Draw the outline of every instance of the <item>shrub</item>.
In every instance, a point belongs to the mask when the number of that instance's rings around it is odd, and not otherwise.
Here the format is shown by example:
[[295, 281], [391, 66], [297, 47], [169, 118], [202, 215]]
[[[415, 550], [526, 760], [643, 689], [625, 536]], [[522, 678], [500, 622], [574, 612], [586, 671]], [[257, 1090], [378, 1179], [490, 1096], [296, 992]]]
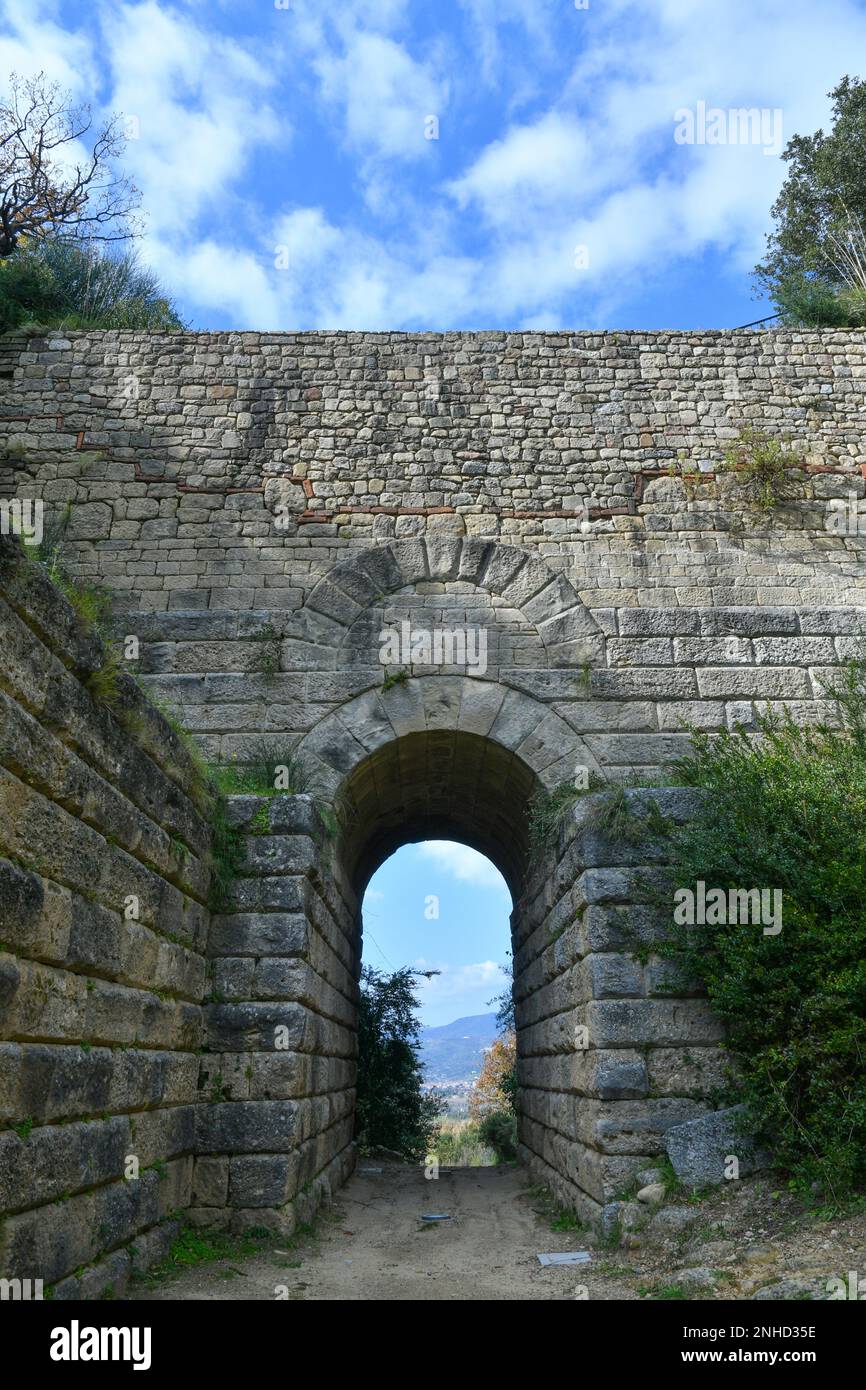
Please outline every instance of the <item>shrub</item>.
[[602, 778], [592, 770], [588, 776], [586, 788], [577, 786], [574, 782], [566, 781], [550, 790], [542, 786], [537, 789], [529, 803], [528, 812], [528, 831], [530, 851], [533, 857], [542, 856], [555, 846], [560, 832], [572, 809], [582, 797], [607, 785]]
[[517, 1156], [517, 1119], [513, 1111], [499, 1111], [484, 1116], [480, 1122], [479, 1135], [481, 1142], [493, 1149], [499, 1158], [505, 1161], [515, 1161]]
[[415, 988], [411, 972], [404, 968], [389, 975], [366, 966], [362, 972], [359, 1004], [358, 1069], [356, 1104], [356, 1137], [363, 1148], [384, 1147], [414, 1159], [425, 1157], [432, 1144], [441, 1107], [440, 1097], [422, 1092], [423, 1074], [418, 1054], [419, 1034]]
[[242, 833], [229, 819], [223, 797], [219, 796], [213, 802], [210, 813], [212, 836], [209, 860], [210, 875], [209, 890], [209, 906], [213, 912], [225, 911], [230, 904], [232, 887], [241, 870], [244, 858], [244, 846]]
[[496, 1007], [496, 1026], [499, 1034], [516, 1033], [516, 1012], [513, 988], [513, 956], [508, 951], [508, 960], [500, 965], [501, 972], [508, 978], [508, 984], [499, 994], [487, 1001], [487, 1007]]
[[150, 331], [180, 330], [184, 326], [152, 271], [141, 266], [134, 251], [106, 252], [85, 241], [67, 240], [32, 241], [0, 263], [0, 331], [5, 332], [29, 323], [65, 328], [130, 329]]
[[742, 429], [738, 438], [725, 453], [725, 467], [735, 474], [742, 493], [746, 500], [760, 512], [769, 512], [792, 493], [790, 472], [803, 466], [802, 454], [787, 438], [781, 439], [763, 434], [749, 425]]
[[866, 325], [866, 295], [861, 287], [840, 286], [825, 279], [805, 274], [792, 273], [776, 286], [774, 296], [783, 324], [811, 328], [854, 328]]
[[684, 977], [703, 980], [715, 1010], [727, 1023], [727, 1045], [736, 1064], [730, 1099], [741, 1099], [797, 1187], [819, 1189], [835, 1200], [866, 1183], [866, 705], [863, 667], [849, 665], [841, 688], [832, 691], [839, 714], [839, 727], [798, 728], [789, 717], [759, 717], [760, 740], [753, 741], [741, 730], [714, 738], [696, 732], [693, 754], [676, 766], [680, 782], [709, 792], [706, 813], [672, 834], [673, 887], [769, 888], [782, 890], [782, 931], [766, 936], [757, 925], [676, 927], [663, 952], [677, 962]]
[[216, 786], [225, 794], [239, 793], [263, 795], [274, 795], [278, 792], [288, 795], [310, 792], [311, 780], [307, 767], [291, 748], [274, 739], [259, 738], [252, 743], [248, 760], [243, 764], [226, 763], [213, 765], [211, 772]]
[[489, 1166], [495, 1161], [496, 1155], [492, 1147], [482, 1140], [479, 1125], [468, 1120], [447, 1118], [440, 1123], [433, 1144], [433, 1149], [442, 1167], [472, 1167]]

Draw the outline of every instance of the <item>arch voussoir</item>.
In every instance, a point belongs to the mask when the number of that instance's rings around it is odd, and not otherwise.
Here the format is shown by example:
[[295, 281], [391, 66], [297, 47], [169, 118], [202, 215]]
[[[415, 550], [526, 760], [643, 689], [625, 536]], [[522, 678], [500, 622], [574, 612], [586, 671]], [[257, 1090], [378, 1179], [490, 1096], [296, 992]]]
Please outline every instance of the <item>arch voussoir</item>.
[[324, 615], [343, 628], [348, 628], [363, 610], [364, 605], [358, 602], [335, 583], [331, 577], [326, 577], [317, 584], [306, 605], [307, 609]]
[[[426, 582], [443, 583], [458, 581], [472, 583], [479, 592], [500, 599], [536, 631], [545, 665], [560, 668], [604, 664], [604, 635], [569, 580], [523, 550], [486, 539], [436, 537], [377, 545], [336, 567], [316, 585], [296, 625], [304, 637], [338, 649], [337, 664], [368, 665], [380, 631], [381, 607], [390, 596]], [[318, 655], [311, 664], [317, 669], [330, 663]]]
[[528, 556], [517, 573], [501, 591], [501, 597], [511, 606], [523, 610], [531, 599], [546, 587], [551, 580], [551, 571], [545, 563]]
[[337, 717], [352, 736], [366, 749], [371, 752], [397, 736], [387, 710], [384, 706], [379, 689], [372, 689], [362, 694], [337, 711]]
[[427, 555], [429, 576], [431, 580], [445, 582], [459, 577], [463, 544], [462, 540], [449, 537], [427, 538], [425, 544]]
[[427, 555], [427, 549], [423, 542], [418, 540], [392, 541], [389, 546], [402, 576], [402, 586], [422, 582], [429, 578]]

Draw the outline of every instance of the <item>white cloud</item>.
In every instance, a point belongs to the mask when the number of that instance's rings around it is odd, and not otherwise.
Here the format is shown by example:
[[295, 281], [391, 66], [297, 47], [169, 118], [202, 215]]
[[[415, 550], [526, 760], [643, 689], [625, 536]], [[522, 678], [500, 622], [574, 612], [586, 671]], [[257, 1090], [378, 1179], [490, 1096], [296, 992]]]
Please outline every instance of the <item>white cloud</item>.
[[34, 6], [31, 0], [3, 0], [0, 11], [6, 32], [0, 35], [0, 80], [4, 81], [13, 70], [21, 76], [31, 76], [42, 70], [50, 80], [59, 82], [65, 89], [72, 91], [79, 100], [85, 99], [96, 88], [98, 69], [90, 39], [80, 31], [72, 33], [50, 15], [51, 5]]
[[377, 155], [392, 158], [416, 158], [429, 154], [431, 141], [425, 139], [425, 120], [431, 114], [441, 119], [447, 100], [447, 89], [428, 68], [411, 57], [404, 47], [384, 35], [358, 31], [348, 36], [344, 53], [339, 55], [330, 50], [320, 53], [314, 64], [326, 102], [343, 110], [347, 142], [364, 156]]
[[[333, 20], [342, 26], [362, 24], [367, 28], [389, 29], [398, 24], [405, 18], [408, 10], [409, 0], [343, 0], [334, 10]], [[311, 0], [314, 6], [321, 6], [321, 0]]]
[[509, 982], [509, 977], [496, 962], [487, 961], [459, 966], [452, 966], [446, 963], [434, 962], [421, 958], [413, 964], [416, 970], [438, 970], [442, 972], [429, 979], [422, 978], [416, 981], [422, 1004], [428, 1006], [471, 996], [480, 991], [489, 992], [488, 998], [503, 990]]
[[343, 239], [341, 233], [329, 223], [321, 208], [303, 208], [286, 215], [277, 222], [274, 233], [275, 246], [286, 246], [290, 266], [297, 266], [306, 271], [318, 267], [320, 262], [337, 254]]
[[[560, 303], [572, 295], [589, 309], [601, 299], [610, 310], [633, 290], [685, 260], [713, 249], [735, 272], [746, 274], [761, 252], [772, 202], [785, 171], [780, 159], [766, 157], [759, 146], [677, 146], [673, 139], [675, 110], [702, 101], [725, 108], [757, 106], [783, 110], [784, 139], [827, 122], [826, 93], [848, 66], [852, 43], [866, 44], [866, 13], [844, 0], [824, 10], [818, 27], [813, 6], [802, 0], [756, 0], [750, 8], [709, 6], [694, 0], [669, 0], [649, 10], [637, 0], [613, 0], [585, 15], [585, 42], [569, 78], [543, 117], [515, 124], [487, 146], [448, 188], [462, 210], [477, 211], [491, 228], [475, 309], [507, 309], [532, 326], [561, 321]], [[589, 269], [575, 274], [574, 247], [588, 246]], [[809, 53], [807, 81], [804, 54]]]
[[103, 24], [104, 58], [108, 65], [111, 84], [110, 106], [137, 120], [139, 136], [128, 144], [126, 161], [141, 189], [154, 232], [176, 234], [191, 228], [204, 209], [221, 214], [230, 189], [239, 183], [253, 150], [262, 143], [273, 144], [275, 161], [292, 137], [290, 123], [269, 104], [265, 96], [276, 80], [276, 72], [250, 56], [243, 47], [151, 0], [106, 10]]
[[[744, 277], [759, 255], [784, 165], [755, 147], [675, 146], [673, 112], [700, 100], [725, 108], [756, 105], [782, 109], [784, 138], [828, 124], [828, 92], [866, 45], [866, 12], [853, 0], [826, 0], [817, 22], [814, 0], [755, 0], [748, 6], [708, 6], [704, 0], [609, 0], [580, 12], [567, 0], [459, 0], [468, 23], [441, 42], [412, 43], [408, 0], [347, 0], [330, 8], [298, 0], [274, 23], [272, 44], [222, 35], [214, 16], [236, 13], [234, 7], [109, 0], [91, 12], [91, 23], [65, 29], [58, 1], [1, 0], [5, 31], [0, 37], [0, 70], [46, 71], [83, 97], [97, 92], [102, 108], [140, 117], [140, 138], [128, 146], [127, 169], [142, 188], [151, 231], [142, 249], [168, 285], [194, 305], [203, 324], [225, 315], [244, 326], [266, 328], [437, 329], [501, 324], [537, 328], [608, 321], [629, 298], [691, 259], [712, 252], [720, 269]], [[294, 135], [288, 114], [299, 94], [334, 124], [329, 142], [356, 155], [357, 181], [304, 198], [291, 182]], [[498, 106], [472, 106], [475, 79], [495, 85]], [[442, 117], [441, 141], [424, 141], [424, 118]], [[251, 175], [262, 150], [267, 154], [270, 189]], [[289, 246], [289, 270], [274, 269], [274, 246]], [[589, 247], [589, 269], [573, 264], [577, 245]], [[478, 48], [458, 47], [465, 34], [475, 35]]]
[[532, 124], [513, 126], [503, 138], [490, 144], [465, 174], [450, 184], [449, 190], [462, 208], [475, 201], [489, 222], [515, 231], [532, 212], [548, 209], [552, 203], [561, 209], [566, 196], [571, 203], [576, 193], [588, 194], [610, 180], [613, 171], [601, 164], [587, 130], [576, 117], [550, 111]]
[[432, 861], [438, 869], [450, 874], [459, 881], [487, 887], [499, 888], [507, 893], [507, 887], [501, 873], [485, 856], [468, 846], [456, 842], [430, 840], [419, 844], [418, 851], [421, 857]]
[[460, 5], [472, 20], [474, 41], [481, 59], [481, 77], [486, 84], [501, 83], [506, 76], [512, 82], [517, 76], [522, 87], [533, 70], [529, 64], [521, 64], [517, 74], [507, 57], [507, 49], [501, 30], [513, 27], [518, 28], [521, 50], [525, 58], [527, 43], [538, 68], [550, 56], [553, 46], [553, 21], [562, 14], [562, 6], [571, 0], [460, 0]]
[[277, 272], [270, 276], [262, 262], [243, 248], [209, 240], [180, 246], [168, 240], [152, 239], [143, 247], [148, 262], [165, 284], [174, 287], [182, 286], [190, 300], [206, 309], [209, 323], [215, 327], [230, 327], [233, 322], [255, 323], [263, 330], [285, 327], [285, 306], [274, 281]]

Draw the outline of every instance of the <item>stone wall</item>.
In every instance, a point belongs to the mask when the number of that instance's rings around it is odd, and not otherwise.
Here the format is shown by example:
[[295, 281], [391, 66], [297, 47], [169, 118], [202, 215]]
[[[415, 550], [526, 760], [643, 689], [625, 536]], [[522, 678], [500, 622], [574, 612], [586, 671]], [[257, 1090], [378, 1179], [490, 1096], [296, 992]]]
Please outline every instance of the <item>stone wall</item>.
[[207, 1051], [202, 1064], [202, 1080], [207, 1102], [198, 1112], [197, 1153], [189, 1220], [239, 1231], [265, 1226], [288, 1236], [345, 1180], [354, 1162], [353, 1138], [358, 976], [360, 969], [357, 905], [334, 862], [332, 846], [311, 797], [303, 796], [233, 796], [228, 801], [229, 821], [241, 836], [242, 854], [227, 902], [213, 918], [211, 935], [212, 1001], [207, 1012]]
[[179, 738], [126, 676], [121, 677], [111, 706], [92, 692], [105, 658], [100, 640], [82, 629], [72, 608], [15, 542], [0, 537], [0, 991], [0, 1276], [39, 1279], [59, 1297], [91, 1297], [123, 1292], [133, 1268], [143, 1269], [164, 1254], [178, 1229], [173, 1214], [190, 1203], [205, 989], [209, 829], [203, 814], [197, 775]]
[[[866, 346], [857, 332], [778, 332], [555, 334], [183, 334], [85, 333], [3, 341], [0, 381], [7, 490], [44, 500], [54, 515], [72, 504], [67, 536], [72, 567], [114, 589], [122, 613], [118, 630], [141, 638], [143, 677], [176, 709], [211, 758], [246, 757], [251, 738], [264, 732], [296, 745], [360, 694], [381, 685], [377, 633], [406, 620], [481, 625], [489, 636], [487, 678], [569, 710], [568, 717], [598, 750], [587, 761], [627, 771], [654, 767], [677, 751], [683, 718], [713, 728], [751, 719], [754, 699], [790, 699], [796, 716], [814, 717], [828, 667], [861, 650], [866, 583], [857, 508], [863, 495]], [[763, 514], [746, 505], [743, 477], [725, 468], [725, 452], [745, 426], [791, 442], [799, 467], [789, 474], [780, 504]]]
[[[863, 389], [866, 349], [861, 333], [772, 331], [687, 333], [191, 334], [82, 333], [3, 339], [0, 396], [12, 483], [19, 492], [77, 504], [69, 537], [79, 545], [81, 566], [111, 584], [133, 609], [296, 610], [306, 589], [349, 550], [383, 539], [429, 533], [482, 536], [539, 550], [556, 570], [570, 567], [595, 606], [635, 604], [648, 587], [675, 591], [665, 601], [715, 603], [714, 587], [735, 584], [743, 602], [784, 602], [798, 585], [797, 563], [826, 562], [827, 583], [857, 582], [856, 539], [824, 536], [818, 557], [803, 532], [824, 527], [827, 500], [841, 491], [863, 497]], [[791, 440], [803, 457], [803, 479], [769, 538], [742, 524], [737, 479], [723, 474], [724, 452], [745, 424]], [[677, 564], [669, 542], [682, 542]], [[682, 476], [699, 473], [697, 488]]]
[[0, 1278], [40, 1280], [59, 1299], [123, 1294], [132, 1276], [164, 1257], [179, 1231], [179, 1219], [241, 1231], [266, 1225], [287, 1235], [344, 1181], [352, 1165], [359, 929], [357, 905], [310, 797], [229, 797], [224, 811], [242, 846], [225, 900], [213, 915], [208, 908], [214, 799], [183, 742], [125, 672], [107, 680], [103, 643], [16, 542], [0, 537], [0, 996]]
[[[533, 1173], [586, 1221], [594, 1221], [635, 1174], [664, 1152], [664, 1133], [672, 1126], [706, 1111], [705, 1094], [722, 1080], [721, 1027], [704, 998], [683, 993], [667, 961], [653, 953], [653, 944], [665, 935], [671, 912], [659, 903], [664, 891], [663, 850], [648, 837], [616, 841], [596, 826], [605, 793], [586, 796], [562, 830], [557, 849], [533, 872], [513, 916], [521, 1157]], [[642, 818], [651, 798], [666, 819], [682, 824], [696, 809], [696, 794], [679, 789], [625, 792], [627, 814]]]

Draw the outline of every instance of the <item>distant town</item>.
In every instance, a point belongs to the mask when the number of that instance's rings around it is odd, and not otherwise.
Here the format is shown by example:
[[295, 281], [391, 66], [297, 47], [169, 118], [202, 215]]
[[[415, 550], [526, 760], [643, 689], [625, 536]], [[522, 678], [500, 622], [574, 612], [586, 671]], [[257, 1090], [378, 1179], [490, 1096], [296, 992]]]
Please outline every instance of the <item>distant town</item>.
[[460, 1018], [449, 1024], [421, 1029], [421, 1057], [425, 1073], [424, 1090], [439, 1094], [445, 1103], [445, 1115], [458, 1118], [467, 1116], [469, 1096], [475, 1080], [481, 1070], [484, 1054], [497, 1037], [496, 1014], [490, 1013]]

